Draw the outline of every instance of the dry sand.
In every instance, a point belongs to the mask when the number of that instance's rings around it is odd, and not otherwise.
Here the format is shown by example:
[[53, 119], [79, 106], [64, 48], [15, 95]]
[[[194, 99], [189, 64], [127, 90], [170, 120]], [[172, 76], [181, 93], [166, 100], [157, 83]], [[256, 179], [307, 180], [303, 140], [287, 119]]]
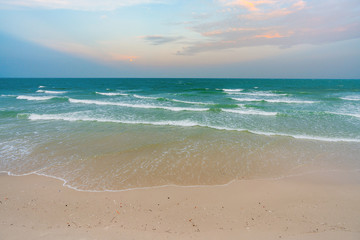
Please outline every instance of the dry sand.
[[225, 186], [197, 187], [164, 187], [116, 192], [104, 192], [96, 193], [76, 191], [63, 186], [61, 181], [48, 177], [32, 175], [19, 177], [0, 175], [0, 239], [133, 239], [291, 239], [356, 239], [360, 239], [360, 171], [338, 172], [316, 173], [275, 180], [249, 180], [237, 181]]

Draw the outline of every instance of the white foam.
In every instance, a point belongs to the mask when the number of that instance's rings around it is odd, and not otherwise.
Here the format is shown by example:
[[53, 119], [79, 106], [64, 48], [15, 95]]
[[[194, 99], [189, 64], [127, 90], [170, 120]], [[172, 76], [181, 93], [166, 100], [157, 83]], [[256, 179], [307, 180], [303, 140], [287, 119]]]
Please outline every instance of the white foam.
[[53, 94], [64, 94], [68, 92], [66, 91], [57, 91], [43, 90], [37, 90], [36, 92], [40, 93]]
[[117, 123], [130, 124], [142, 124], [149, 125], [170, 126], [175, 126], [188, 127], [199, 126], [199, 124], [198, 123], [186, 120], [180, 121], [156, 121], [152, 122], [146, 121], [136, 121], [118, 120], [112, 119], [98, 118], [80, 117], [72, 116], [58, 114], [45, 114], [41, 115], [37, 114], [30, 114], [28, 118], [28, 119], [33, 120], [54, 120], [75, 121], [86, 121], [107, 122]]
[[264, 101], [264, 99], [249, 98], [230, 98], [237, 101], [246, 102], [257, 102]]
[[291, 103], [302, 104], [306, 104], [315, 103], [315, 101], [311, 101], [297, 100], [277, 99], [267, 99], [249, 98], [231, 98], [234, 100], [244, 102], [261, 102], [263, 101], [271, 103]]
[[360, 101], [360, 96], [351, 96], [347, 97], [341, 97], [340, 99], [351, 101]]
[[320, 141], [331, 142], [353, 142], [360, 143], [360, 139], [340, 138], [318, 137], [320, 136], [299, 135], [293, 134], [280, 133], [268, 132], [257, 131], [245, 129], [232, 128], [217, 126], [208, 126], [198, 125], [200, 126], [212, 128], [216, 129], [221, 130], [235, 131], [244, 132], [244, 131], [259, 135], [272, 136], [278, 136], [289, 137], [297, 139], [310, 140]]
[[225, 92], [240, 92], [244, 90], [245, 89], [221, 89]]
[[56, 97], [50, 96], [29, 96], [21, 95], [15, 98], [19, 99], [26, 100], [42, 101], [52, 99]]
[[133, 95], [135, 98], [144, 99], [154, 99], [155, 100], [159, 98], [155, 97], [143, 96], [135, 94]]
[[276, 116], [277, 114], [277, 112], [268, 112], [252, 110], [245, 110], [229, 109], [221, 109], [222, 111], [227, 112], [239, 114], [251, 115], [255, 115], [272, 116]]
[[94, 118], [61, 114], [45, 114], [41, 115], [37, 114], [30, 114], [28, 119], [33, 120], [53, 120], [76, 121], [86, 121], [107, 122], [129, 124], [140, 124], [149, 125], [168, 126], [191, 127], [205, 127], [214, 129], [219, 130], [233, 131], [244, 132], [249, 132], [253, 134], [269, 136], [278, 136], [289, 137], [297, 139], [309, 140], [331, 142], [349, 142], [360, 143], [360, 139], [338, 138], [322, 137], [318, 136], [302, 135], [291, 134], [283, 133], [265, 132], [246, 129], [234, 128], [220, 126], [208, 125], [203, 124], [187, 120], [175, 121], [156, 121], [152, 122], [148, 121], [135, 121], [119, 120], [100, 118]]
[[171, 99], [171, 101], [183, 103], [189, 104], [200, 105], [205, 105], [214, 104], [212, 103], [208, 103], [198, 102], [186, 101], [174, 99]]
[[1, 97], [17, 97], [17, 95], [11, 95], [1, 94]]
[[96, 94], [108, 96], [127, 96], [129, 95], [124, 93], [110, 92], [104, 92], [106, 93], [102, 92], [96, 92]]
[[45, 86], [40, 86], [37, 88], [45, 88]]
[[360, 118], [360, 114], [347, 113], [335, 112], [329, 112], [327, 113], [338, 115], [348, 116]]
[[[297, 139], [312, 140], [320, 141], [333, 142], [355, 142], [360, 143], [360, 139], [339, 138], [337, 138], [321, 137], [317, 136], [301, 135], [292, 135], [276, 133], [273, 133], [273, 134], [269, 136], [277, 136], [275, 135], [282, 136], [287, 136], [292, 137]], [[264, 133], [259, 133], [262, 134]], [[255, 131], [254, 133], [256, 133]]]
[[275, 96], [286, 96], [286, 94], [279, 94], [264, 92], [250, 92], [246, 93], [240, 92], [235, 92], [230, 94], [242, 95], [255, 96], [256, 96], [274, 97]]
[[264, 101], [272, 103], [289, 103], [304, 104], [311, 104], [316, 102], [314, 101], [298, 100], [290, 100], [274, 99], [267, 99]]
[[159, 106], [155, 105], [137, 104], [124, 103], [114, 102], [108, 102], [93, 100], [84, 100], [74, 99], [70, 98], [69, 101], [72, 103], [92, 104], [101, 105], [109, 105], [126, 107], [133, 108], [153, 109], [161, 109], [173, 111], [205, 111], [210, 110], [207, 108], [191, 108], [179, 107]]

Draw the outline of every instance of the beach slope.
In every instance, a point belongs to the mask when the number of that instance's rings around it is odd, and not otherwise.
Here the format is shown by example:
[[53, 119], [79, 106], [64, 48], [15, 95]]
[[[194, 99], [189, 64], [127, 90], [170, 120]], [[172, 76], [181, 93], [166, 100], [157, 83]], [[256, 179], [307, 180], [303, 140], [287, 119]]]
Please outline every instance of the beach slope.
[[80, 192], [63, 186], [61, 181], [48, 177], [33, 175], [19, 177], [0, 175], [0, 239], [166, 239], [316, 239], [360, 239], [360, 171], [351, 172], [324, 172], [273, 180], [248, 180], [236, 181], [225, 186], [191, 187], [163, 187], [115, 192]]

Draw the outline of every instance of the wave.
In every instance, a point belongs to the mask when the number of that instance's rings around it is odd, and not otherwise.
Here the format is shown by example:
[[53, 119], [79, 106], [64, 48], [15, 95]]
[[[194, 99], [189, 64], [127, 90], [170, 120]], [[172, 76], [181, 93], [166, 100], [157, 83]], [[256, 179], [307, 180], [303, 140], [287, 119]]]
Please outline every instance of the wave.
[[57, 91], [43, 90], [37, 90], [36, 92], [40, 93], [53, 94], [64, 94], [68, 92], [66, 91]]
[[256, 115], [271, 116], [275, 116], [279, 113], [275, 112], [268, 112], [252, 110], [244, 110], [228, 109], [220, 109], [225, 112], [240, 114], [251, 115]]
[[348, 116], [360, 118], [360, 114], [345, 113], [333, 112], [326, 112], [328, 113], [337, 115]]
[[265, 101], [273, 103], [290, 103], [305, 104], [310, 104], [315, 103], [315, 101], [299, 100], [283, 100], [277, 99], [269, 100], [271, 99], [267, 100], [269, 99], [265, 100]]
[[244, 90], [245, 89], [221, 89], [225, 92], [240, 92]]
[[214, 103], [210, 103], [198, 102], [186, 101], [174, 99], [170, 99], [171, 101], [176, 102], [184, 103], [188, 104], [201, 105], [207, 105], [212, 104]]
[[354, 101], [360, 101], [360, 96], [350, 96], [348, 97], [341, 97], [339, 98], [343, 100]]
[[154, 99], [155, 100], [159, 98], [157, 97], [155, 97], [143, 96], [135, 94], [134, 93], [133, 97], [141, 99]]
[[198, 123], [186, 120], [180, 121], [156, 121], [152, 122], [146, 121], [135, 121], [117, 120], [113, 119], [97, 118], [79, 117], [69, 116], [58, 114], [52, 114], [54, 115], [49, 114], [45, 114], [41, 115], [37, 114], [30, 114], [28, 118], [28, 119], [33, 120], [54, 120], [75, 121], [85, 121], [106, 122], [116, 123], [131, 124], [141, 124], [148, 125], [169, 126], [174, 126], [189, 127], [198, 126]]
[[45, 86], [41, 86], [41, 85], [37, 88], [45, 88]]
[[360, 139], [341, 138], [337, 138], [323, 137], [318, 136], [300, 135], [283, 133], [265, 132], [253, 130], [224, 127], [218, 126], [202, 126], [220, 130], [235, 131], [243, 132], [247, 132], [259, 135], [272, 136], [276, 136], [289, 137], [297, 139], [310, 140], [320, 141], [331, 142], [351, 142], [360, 143]]
[[22, 113], [18, 111], [6, 110], [0, 110], [0, 118], [14, 118], [15, 116], [15, 118], [19, 115], [17, 114], [21, 114]]
[[96, 92], [96, 94], [108, 96], [128, 96], [129, 94], [122, 93], [110, 92], [106, 93], [102, 92]]
[[331, 142], [349, 142], [360, 143], [360, 139], [338, 138], [325, 137], [304, 135], [300, 135], [283, 133], [265, 132], [253, 130], [226, 127], [202, 124], [200, 123], [187, 120], [175, 121], [152, 121], [154, 122], [146, 121], [135, 121], [119, 120], [99, 118], [81, 117], [70, 116], [59, 114], [45, 114], [41, 115], [37, 114], [30, 114], [28, 117], [29, 120], [53, 120], [76, 121], [85, 121], [106, 122], [128, 124], [142, 124], [146, 125], [167, 126], [192, 127], [204, 127], [218, 130], [233, 131], [243, 132], [247, 132], [258, 135], [271, 136], [276, 136], [289, 137], [297, 139], [308, 140], [320, 141]]
[[17, 95], [13, 95], [1, 94], [1, 97], [17, 97]]
[[115, 102], [108, 102], [93, 100], [81, 100], [69, 98], [69, 102], [74, 103], [90, 104], [103, 105], [108, 105], [125, 107], [134, 108], [153, 109], [161, 109], [173, 111], [205, 111], [210, 110], [207, 108], [191, 108], [179, 107], [159, 106], [154, 105], [138, 104], [121, 103]]
[[273, 97], [278, 96], [285, 96], [288, 94], [278, 94], [274, 93], [260, 92], [251, 92], [247, 93], [241, 92], [235, 92], [230, 94], [242, 95], [255, 96]]
[[35, 101], [40, 101], [49, 100], [54, 98], [58, 98], [54, 96], [31, 96], [19, 95], [21, 96], [17, 96], [16, 99], [26, 100]]
[[248, 98], [230, 98], [237, 101], [246, 102], [261, 102], [278, 103], [291, 103], [302, 104], [306, 104], [315, 103], [315, 101], [296, 100], [292, 100], [278, 99], [266, 99]]

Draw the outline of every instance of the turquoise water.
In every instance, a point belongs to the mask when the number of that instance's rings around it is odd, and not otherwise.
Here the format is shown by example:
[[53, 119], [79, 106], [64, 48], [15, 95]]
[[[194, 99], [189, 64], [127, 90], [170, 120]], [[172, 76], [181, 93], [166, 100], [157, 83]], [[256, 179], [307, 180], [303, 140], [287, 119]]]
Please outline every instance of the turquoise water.
[[70, 187], [86, 190], [116, 190], [164, 185], [194, 185], [223, 184], [235, 179], [277, 177], [307, 171], [330, 169], [358, 169], [360, 164], [360, 80], [308, 80], [264, 79], [0, 79], [0, 171], [16, 174], [38, 173], [64, 179]]

